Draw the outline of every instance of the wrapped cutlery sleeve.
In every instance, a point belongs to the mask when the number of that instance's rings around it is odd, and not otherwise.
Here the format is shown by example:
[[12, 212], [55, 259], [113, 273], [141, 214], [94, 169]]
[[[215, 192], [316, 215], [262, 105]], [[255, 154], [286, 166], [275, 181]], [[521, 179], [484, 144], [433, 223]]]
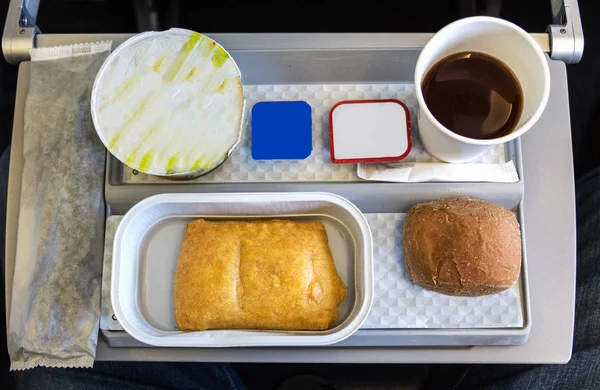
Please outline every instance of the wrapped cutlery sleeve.
[[39, 366], [54, 367], [92, 367], [95, 358], [100, 314], [101, 282], [105, 209], [103, 186], [106, 152], [93, 127], [90, 112], [90, 92], [97, 72], [109, 53], [111, 42], [32, 49], [30, 85], [25, 107], [24, 146], [24, 163], [22, 175], [16, 260], [8, 327], [8, 347], [13, 371]]

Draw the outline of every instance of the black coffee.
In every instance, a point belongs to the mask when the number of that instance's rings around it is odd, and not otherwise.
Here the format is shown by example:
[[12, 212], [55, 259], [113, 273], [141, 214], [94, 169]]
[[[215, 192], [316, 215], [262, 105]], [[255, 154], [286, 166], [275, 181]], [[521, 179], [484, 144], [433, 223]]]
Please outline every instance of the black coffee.
[[512, 132], [518, 123], [522, 112], [523, 102], [522, 90], [518, 80], [509, 68], [501, 61], [491, 56], [476, 52], [462, 52], [447, 56], [434, 65], [425, 76], [422, 83], [422, 89], [425, 102], [432, 114], [440, 123], [453, 132], [466, 137], [478, 139], [489, 139], [501, 137]]

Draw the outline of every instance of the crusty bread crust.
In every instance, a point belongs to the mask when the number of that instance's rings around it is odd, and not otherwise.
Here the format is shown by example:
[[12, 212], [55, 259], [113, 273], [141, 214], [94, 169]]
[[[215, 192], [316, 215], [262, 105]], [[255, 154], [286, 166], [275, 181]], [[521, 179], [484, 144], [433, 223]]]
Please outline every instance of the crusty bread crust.
[[424, 288], [444, 294], [458, 296], [479, 296], [497, 293], [509, 288], [517, 281], [520, 271], [522, 254], [520, 227], [512, 211], [486, 201], [469, 198], [455, 198], [438, 200], [415, 205], [407, 213], [403, 230], [404, 260], [411, 280]]

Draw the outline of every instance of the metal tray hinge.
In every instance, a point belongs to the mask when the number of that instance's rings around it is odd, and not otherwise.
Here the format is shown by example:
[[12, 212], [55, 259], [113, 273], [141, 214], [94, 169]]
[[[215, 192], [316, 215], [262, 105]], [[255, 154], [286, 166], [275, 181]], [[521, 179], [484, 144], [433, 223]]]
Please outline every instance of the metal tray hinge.
[[2, 50], [6, 61], [12, 64], [18, 64], [19, 62], [29, 60], [29, 49], [33, 48], [36, 35], [40, 33], [40, 31], [36, 24], [37, 15], [39, 6], [39, 0], [11, 0], [9, 6], [4, 31], [2, 38]]
[[579, 9], [577, 0], [551, 0], [552, 9], [554, 24], [549, 25], [546, 31], [550, 36], [550, 55], [552, 59], [559, 60], [569, 64], [578, 63], [582, 58], [584, 47], [584, 38]]

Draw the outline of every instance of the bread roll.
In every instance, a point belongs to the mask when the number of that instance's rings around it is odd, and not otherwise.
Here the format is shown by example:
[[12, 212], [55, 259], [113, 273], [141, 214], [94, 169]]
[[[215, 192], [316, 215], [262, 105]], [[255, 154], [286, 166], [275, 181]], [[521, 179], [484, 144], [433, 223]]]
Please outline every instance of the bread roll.
[[521, 236], [518, 222], [512, 212], [498, 205], [482, 200], [467, 198], [457, 198], [432, 201], [415, 205], [407, 213], [404, 225], [403, 236], [404, 260], [411, 280], [424, 288], [447, 295], [462, 296], [479, 296], [497, 293], [510, 288], [517, 280], [520, 272], [522, 252], [521, 247]]
[[298, 222], [279, 220], [256, 222], [212, 222], [199, 219], [188, 224], [177, 266], [174, 290], [175, 318], [180, 330], [231, 329], [323, 330], [329, 328], [338, 318], [338, 305], [346, 296], [346, 289], [336, 271], [324, 226], [321, 222]]

